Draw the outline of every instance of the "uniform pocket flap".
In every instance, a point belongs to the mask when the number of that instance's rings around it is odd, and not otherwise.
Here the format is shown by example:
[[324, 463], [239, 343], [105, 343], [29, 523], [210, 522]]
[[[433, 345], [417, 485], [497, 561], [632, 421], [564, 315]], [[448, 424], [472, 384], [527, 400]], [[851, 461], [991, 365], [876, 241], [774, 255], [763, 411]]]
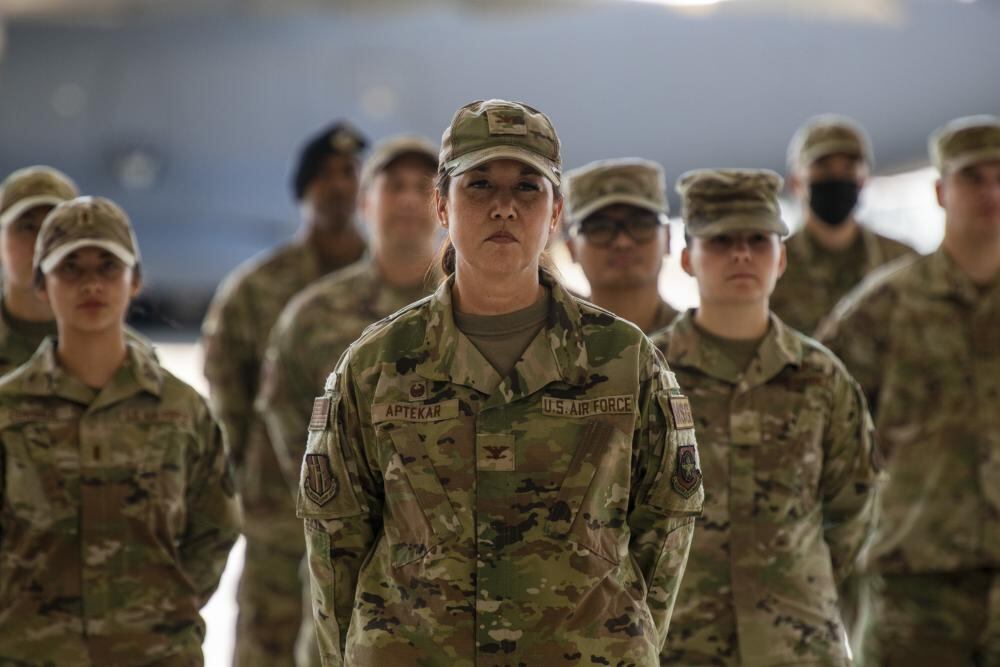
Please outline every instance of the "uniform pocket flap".
[[448, 496], [416, 430], [409, 428], [397, 428], [389, 432], [392, 442], [413, 493], [426, 519], [438, 541], [442, 541], [458, 534], [460, 530], [460, 523]]

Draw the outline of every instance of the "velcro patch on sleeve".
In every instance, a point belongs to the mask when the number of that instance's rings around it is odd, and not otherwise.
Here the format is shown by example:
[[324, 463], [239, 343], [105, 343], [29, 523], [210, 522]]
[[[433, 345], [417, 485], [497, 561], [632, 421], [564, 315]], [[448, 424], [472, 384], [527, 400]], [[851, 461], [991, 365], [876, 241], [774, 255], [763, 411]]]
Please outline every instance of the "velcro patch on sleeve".
[[686, 396], [679, 395], [670, 397], [669, 402], [671, 412], [676, 429], [689, 429], [694, 428], [695, 424], [689, 401]]
[[313, 431], [322, 431], [328, 426], [330, 407], [331, 401], [329, 397], [324, 396], [315, 398], [309, 423], [308, 430]]

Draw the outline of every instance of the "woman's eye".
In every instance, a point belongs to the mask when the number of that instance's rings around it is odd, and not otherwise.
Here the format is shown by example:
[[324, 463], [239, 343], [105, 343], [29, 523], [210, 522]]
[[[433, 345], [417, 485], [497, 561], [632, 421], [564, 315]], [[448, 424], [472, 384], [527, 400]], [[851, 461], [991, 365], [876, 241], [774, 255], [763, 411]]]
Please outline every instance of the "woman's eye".
[[486, 188], [490, 185], [488, 181], [484, 179], [474, 181], [470, 182], [468, 187], [473, 188], [479, 189]]
[[540, 190], [540, 186], [536, 183], [529, 181], [523, 181], [519, 183], [518, 188], [525, 191], [532, 191], [532, 192]]

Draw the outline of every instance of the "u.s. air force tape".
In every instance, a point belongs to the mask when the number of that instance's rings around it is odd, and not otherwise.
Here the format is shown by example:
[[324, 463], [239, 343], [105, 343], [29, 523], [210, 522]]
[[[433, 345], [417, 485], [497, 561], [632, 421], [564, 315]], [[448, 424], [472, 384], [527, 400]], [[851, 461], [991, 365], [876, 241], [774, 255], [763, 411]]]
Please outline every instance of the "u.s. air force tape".
[[546, 396], [542, 398], [542, 410], [545, 415], [565, 417], [576, 417], [581, 418], [601, 414], [630, 414], [634, 412], [635, 403], [633, 395], [618, 395], [579, 399], [563, 399]]

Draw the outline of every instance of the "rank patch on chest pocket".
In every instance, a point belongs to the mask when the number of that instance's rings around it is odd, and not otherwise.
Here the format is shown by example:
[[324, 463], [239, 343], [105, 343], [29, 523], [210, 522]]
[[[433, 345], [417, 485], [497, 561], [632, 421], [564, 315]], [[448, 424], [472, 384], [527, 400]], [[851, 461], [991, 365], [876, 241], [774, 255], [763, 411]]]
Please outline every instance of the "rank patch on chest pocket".
[[476, 439], [477, 446], [476, 457], [477, 470], [484, 471], [512, 471], [516, 470], [515, 453], [515, 443], [514, 436], [510, 434], [477, 434]]
[[306, 454], [306, 471], [303, 490], [306, 496], [316, 504], [322, 506], [331, 500], [337, 495], [339, 488], [337, 480], [331, 472], [328, 455], [323, 454]]
[[698, 467], [698, 460], [696, 446], [692, 445], [682, 445], [678, 447], [676, 470], [671, 480], [674, 491], [684, 498], [688, 498], [698, 491], [702, 481], [702, 474]]

